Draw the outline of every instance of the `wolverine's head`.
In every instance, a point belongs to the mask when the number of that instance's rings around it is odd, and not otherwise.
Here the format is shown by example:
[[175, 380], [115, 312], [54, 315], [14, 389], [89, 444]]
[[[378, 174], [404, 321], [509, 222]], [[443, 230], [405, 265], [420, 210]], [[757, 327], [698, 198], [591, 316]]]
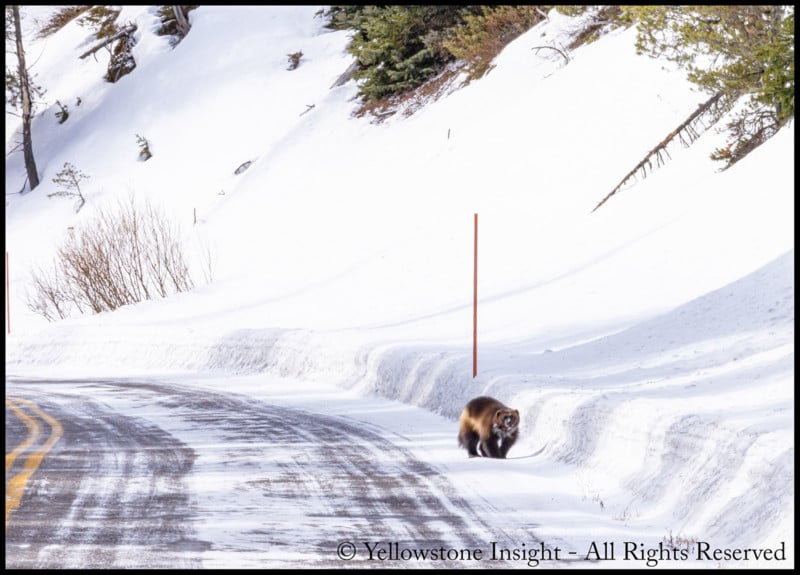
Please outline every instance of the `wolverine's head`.
[[520, 419], [518, 410], [514, 409], [505, 408], [503, 409], [498, 409], [495, 413], [493, 425], [498, 432], [501, 432], [506, 435], [514, 433], [518, 427]]

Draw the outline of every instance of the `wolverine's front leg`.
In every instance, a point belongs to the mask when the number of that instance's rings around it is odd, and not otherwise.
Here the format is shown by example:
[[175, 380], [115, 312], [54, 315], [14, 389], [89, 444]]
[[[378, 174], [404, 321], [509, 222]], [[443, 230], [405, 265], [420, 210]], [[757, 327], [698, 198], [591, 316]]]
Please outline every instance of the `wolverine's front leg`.
[[514, 443], [515, 442], [515, 438], [508, 437], [501, 440], [499, 448], [499, 458], [505, 458], [509, 450]]
[[498, 458], [502, 457], [500, 455], [497, 438], [491, 435], [489, 438], [481, 440], [480, 444], [484, 457]]

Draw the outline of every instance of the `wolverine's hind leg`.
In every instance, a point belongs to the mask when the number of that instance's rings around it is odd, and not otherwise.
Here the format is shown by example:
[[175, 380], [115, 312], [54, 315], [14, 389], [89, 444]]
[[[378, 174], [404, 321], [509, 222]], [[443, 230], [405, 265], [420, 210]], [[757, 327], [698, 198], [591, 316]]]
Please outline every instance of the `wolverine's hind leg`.
[[470, 457], [477, 457], [478, 455], [477, 447], [480, 439], [478, 434], [472, 431], [464, 431], [459, 434], [459, 445], [466, 448]]

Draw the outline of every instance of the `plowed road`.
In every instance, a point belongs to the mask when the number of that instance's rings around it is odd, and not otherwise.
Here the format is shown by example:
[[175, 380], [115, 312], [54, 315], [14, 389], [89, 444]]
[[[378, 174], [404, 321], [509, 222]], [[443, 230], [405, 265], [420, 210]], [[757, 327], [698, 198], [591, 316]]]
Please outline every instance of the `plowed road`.
[[[469, 549], [486, 549], [487, 542], [508, 540], [507, 534], [484, 523], [488, 505], [470, 495], [458, 494], [438, 469], [393, 443], [392, 434], [348, 419], [268, 404], [243, 395], [165, 383], [6, 380], [6, 568], [70, 568], [343, 567], [416, 567], [491, 566], [462, 560]], [[443, 549], [434, 561], [392, 561], [385, 558], [404, 548]], [[365, 542], [384, 546], [383, 561], [370, 560]]]

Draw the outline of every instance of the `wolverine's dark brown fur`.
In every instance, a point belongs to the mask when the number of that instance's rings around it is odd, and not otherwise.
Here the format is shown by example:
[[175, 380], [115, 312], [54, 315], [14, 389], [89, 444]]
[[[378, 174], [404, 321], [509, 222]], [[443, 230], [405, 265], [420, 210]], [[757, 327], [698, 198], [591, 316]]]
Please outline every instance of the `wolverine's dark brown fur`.
[[[460, 417], [459, 446], [466, 448], [471, 458], [479, 455], [495, 458], [505, 458], [507, 453], [518, 437], [518, 430], [520, 418], [518, 410], [510, 408], [494, 398], [483, 396], [472, 400], [467, 404]], [[479, 444], [481, 453], [477, 451]]]

